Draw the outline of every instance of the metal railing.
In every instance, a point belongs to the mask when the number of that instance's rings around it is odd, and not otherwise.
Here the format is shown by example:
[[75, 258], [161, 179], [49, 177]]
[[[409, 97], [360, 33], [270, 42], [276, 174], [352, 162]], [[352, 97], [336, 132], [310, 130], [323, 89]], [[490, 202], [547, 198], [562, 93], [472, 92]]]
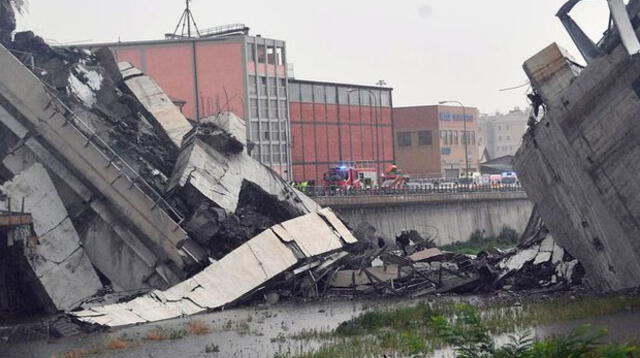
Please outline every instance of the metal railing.
[[386, 188], [350, 189], [346, 190], [337, 188], [323, 187], [309, 187], [301, 189], [305, 194], [312, 197], [349, 196], [372, 196], [395, 195], [414, 195], [447, 194], [467, 193], [471, 192], [475, 193], [490, 192], [524, 192], [524, 189], [518, 184], [441, 184], [439, 185], [429, 185], [415, 186], [397, 189]]
[[[150, 201], [155, 204], [148, 209], [152, 210], [157, 207], [164, 211], [168, 217], [175, 221], [178, 227], [185, 217], [176, 209], [172, 206], [133, 168], [113, 149], [86, 123], [79, 117], [63, 102], [58, 98], [54, 91], [45, 84], [44, 87], [50, 97], [49, 106], [53, 106], [55, 111], [61, 114], [65, 119], [65, 125], [70, 125], [86, 142], [85, 146], [91, 145], [105, 160], [107, 163], [106, 167], [112, 166], [121, 173], [116, 179], [126, 178], [131, 183], [131, 187], [135, 187], [148, 197]], [[115, 181], [110, 184], [115, 184]]]

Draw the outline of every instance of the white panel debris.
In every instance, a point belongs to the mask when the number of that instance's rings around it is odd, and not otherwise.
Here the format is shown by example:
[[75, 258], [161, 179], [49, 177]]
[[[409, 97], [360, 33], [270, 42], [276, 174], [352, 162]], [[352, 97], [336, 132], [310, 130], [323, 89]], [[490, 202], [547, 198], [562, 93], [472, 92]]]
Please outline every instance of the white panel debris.
[[126, 84], [141, 103], [155, 118], [164, 130], [173, 143], [179, 148], [181, 147], [183, 138], [192, 128], [191, 124], [182, 114], [178, 108], [171, 99], [159, 86], [152, 78], [146, 75], [128, 62], [119, 63], [119, 68]]
[[316, 211], [321, 208], [317, 203], [305, 195], [289, 186], [278, 174], [255, 160], [244, 151], [240, 153], [223, 155], [196, 137], [192, 142], [183, 147], [169, 185], [169, 191], [178, 186], [183, 187], [190, 184], [209, 199], [230, 213], [234, 213], [237, 208], [242, 185], [245, 180], [256, 185], [269, 194], [275, 196], [278, 200], [287, 201], [301, 212], [306, 213]]
[[[59, 310], [68, 310], [81, 303], [81, 300], [95, 294], [102, 286], [93, 268], [89, 259], [82, 249], [78, 235], [60, 198], [47, 172], [41, 164], [35, 164], [28, 169], [18, 175], [11, 181], [0, 187], [0, 191], [7, 195], [12, 204], [12, 210], [22, 210], [22, 202], [24, 198], [24, 212], [30, 213], [33, 218], [34, 230], [38, 238], [38, 245], [34, 248], [27, 251], [29, 262], [51, 300]], [[0, 209], [8, 210], [9, 200], [0, 201]]]
[[[276, 228], [267, 229], [195, 276], [163, 292], [156, 291], [126, 303], [97, 307], [73, 313], [75, 317], [84, 322], [112, 327], [157, 321], [202, 312], [206, 310], [219, 308], [232, 303], [264, 286], [268, 281], [303, 262], [288, 245], [295, 243], [303, 250], [306, 259], [314, 259], [325, 260], [325, 256], [343, 249], [344, 243], [357, 242], [351, 233], [328, 223], [322, 217], [334, 217], [330, 209], [324, 209], [317, 213], [311, 213], [283, 223]], [[286, 236], [292, 243], [285, 242], [281, 236]], [[336, 260], [330, 256], [327, 260]]]
[[[79, 99], [88, 107], [92, 107], [97, 103], [96, 92], [100, 90], [102, 86], [103, 76], [95, 70], [90, 70], [84, 65], [80, 63], [75, 67], [75, 71], [78, 75], [77, 77], [73, 72], [69, 75], [68, 82], [68, 92], [75, 95]], [[78, 78], [79, 75], [84, 81]]]
[[515, 271], [519, 270], [523, 267], [525, 263], [532, 261], [538, 254], [539, 250], [539, 246], [535, 246], [518, 252], [515, 255], [511, 256], [500, 262], [499, 267], [508, 271]]

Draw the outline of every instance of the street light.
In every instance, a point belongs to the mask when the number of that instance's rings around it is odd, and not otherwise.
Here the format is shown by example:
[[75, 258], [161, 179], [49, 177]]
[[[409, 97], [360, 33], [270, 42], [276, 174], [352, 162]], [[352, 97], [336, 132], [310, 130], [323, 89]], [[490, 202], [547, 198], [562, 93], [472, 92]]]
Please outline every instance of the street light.
[[372, 103], [375, 108], [375, 118], [376, 140], [376, 146], [375, 151], [376, 159], [376, 163], [378, 166], [377, 170], [380, 170], [380, 160], [379, 145], [380, 147], [379, 138], [379, 108], [381, 104], [375, 94], [371, 89], [362, 89], [352, 88], [347, 90], [347, 93], [360, 92], [365, 91], [369, 93], [369, 95], [372, 99]]
[[457, 101], [440, 101], [439, 104], [441, 105], [449, 103], [453, 103], [457, 104], [462, 107], [463, 117], [463, 132], [464, 130], [463, 136], [465, 148], [465, 179], [468, 179], [469, 173], [469, 166], [468, 149], [468, 145], [469, 137], [467, 132], [466, 119], [466, 108], [461, 102]]

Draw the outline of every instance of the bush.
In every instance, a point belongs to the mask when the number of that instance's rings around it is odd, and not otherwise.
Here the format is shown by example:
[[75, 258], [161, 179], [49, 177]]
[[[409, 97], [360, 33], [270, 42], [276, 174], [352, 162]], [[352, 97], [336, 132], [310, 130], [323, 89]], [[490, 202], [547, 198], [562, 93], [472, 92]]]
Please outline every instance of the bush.
[[458, 312], [453, 319], [448, 320], [443, 316], [437, 316], [432, 319], [436, 333], [443, 341], [455, 348], [456, 358], [592, 358], [635, 358], [640, 357], [640, 348], [632, 345], [603, 345], [600, 340], [607, 333], [603, 331], [593, 332], [589, 326], [582, 326], [566, 337], [558, 337], [545, 339], [534, 343], [528, 332], [517, 336], [510, 336], [510, 342], [501, 348], [496, 348], [488, 328], [482, 321], [476, 310], [472, 307], [464, 305], [458, 308]]

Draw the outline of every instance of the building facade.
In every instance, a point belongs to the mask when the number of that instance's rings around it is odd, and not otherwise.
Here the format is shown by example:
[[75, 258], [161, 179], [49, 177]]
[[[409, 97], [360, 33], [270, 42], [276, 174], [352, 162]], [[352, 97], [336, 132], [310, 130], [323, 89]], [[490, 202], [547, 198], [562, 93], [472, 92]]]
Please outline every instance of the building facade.
[[479, 152], [481, 156], [481, 161], [491, 160], [497, 158], [505, 156], [514, 156], [521, 144], [522, 138], [527, 128], [528, 114], [516, 107], [515, 109], [506, 114], [498, 114], [490, 116], [484, 115], [479, 119], [478, 140]]
[[292, 137], [292, 159], [293, 177], [295, 181], [311, 180], [321, 185], [324, 174], [332, 165], [355, 163], [362, 166], [374, 167], [380, 172], [394, 161], [392, 108], [392, 88], [289, 79], [290, 124]]
[[[478, 171], [478, 155], [477, 136], [479, 112], [476, 108], [452, 106], [432, 105], [434, 106], [420, 106], [393, 108], [396, 164], [406, 173], [415, 178], [438, 178], [443, 177], [456, 178], [468, 167], [470, 171]], [[465, 161], [465, 153], [468, 155]]]
[[174, 101], [183, 102], [182, 109], [185, 116], [194, 121], [222, 112], [230, 111], [247, 121], [247, 136], [254, 145], [252, 156], [273, 169], [287, 179], [291, 179], [291, 168], [290, 133], [288, 117], [288, 76], [286, 62], [286, 45], [283, 41], [248, 35], [248, 30], [243, 32], [216, 36], [214, 32], [199, 38], [183, 38], [153, 41], [127, 42], [92, 45], [90, 47], [107, 46], [111, 48], [118, 61], [127, 61], [154, 78]]

